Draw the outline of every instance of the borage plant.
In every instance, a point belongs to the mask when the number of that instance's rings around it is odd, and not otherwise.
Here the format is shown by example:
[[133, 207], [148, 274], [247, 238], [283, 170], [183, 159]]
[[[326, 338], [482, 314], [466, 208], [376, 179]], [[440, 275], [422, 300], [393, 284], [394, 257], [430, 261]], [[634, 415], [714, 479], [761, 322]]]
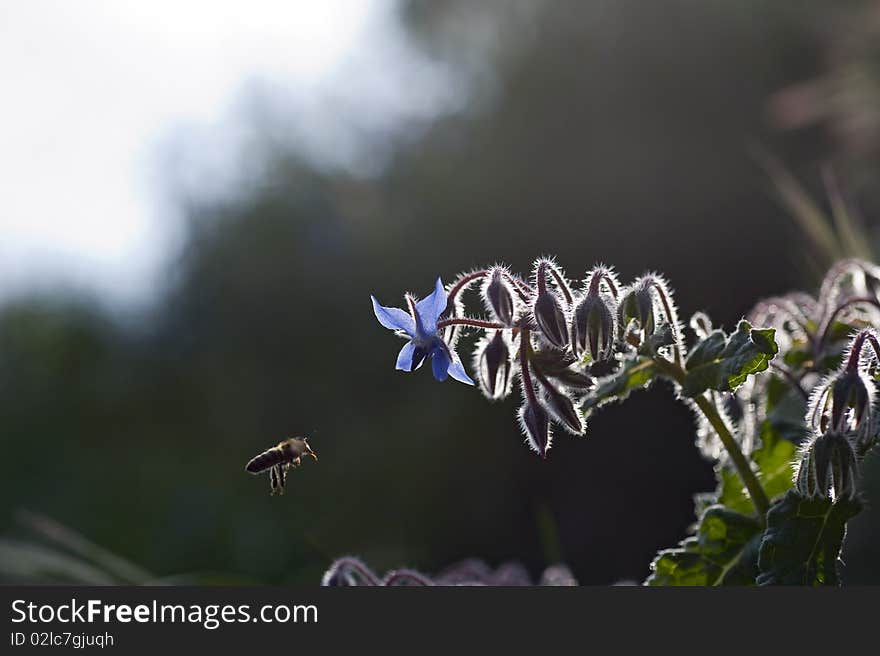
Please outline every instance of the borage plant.
[[[839, 558], [848, 520], [862, 509], [858, 494], [859, 462], [877, 441], [880, 424], [874, 417], [880, 346], [875, 328], [880, 324], [880, 268], [863, 261], [845, 260], [830, 269], [816, 298], [802, 292], [764, 300], [729, 334], [714, 326], [705, 313], [696, 313], [688, 323], [694, 338], [687, 343], [669, 284], [658, 274], [647, 274], [624, 286], [610, 267], [596, 265], [577, 286], [551, 258], [540, 258], [527, 281], [501, 265], [462, 274], [447, 288], [438, 279], [434, 291], [422, 301], [407, 293], [404, 309], [383, 307], [373, 296], [374, 313], [381, 324], [407, 339], [397, 358], [396, 368], [412, 372], [430, 359], [434, 377], [473, 384], [455, 350], [464, 331], [481, 332], [471, 359], [480, 391], [490, 400], [505, 398], [516, 384], [523, 398], [517, 416], [528, 446], [544, 459], [550, 453], [556, 428], [574, 435], [584, 435], [591, 414], [607, 403], [619, 401], [660, 379], [671, 383], [676, 397], [694, 410], [697, 419], [696, 442], [702, 453], [716, 463], [717, 491], [696, 497], [697, 523], [693, 534], [676, 547], [659, 552], [652, 565], [648, 585], [839, 584]], [[325, 580], [341, 584], [385, 582], [366, 570], [352, 573], [351, 560], [341, 560]], [[487, 318], [467, 314], [463, 297], [470, 289], [479, 293]], [[391, 584], [424, 584], [439, 581], [405, 570], [406, 576], [392, 577]]]

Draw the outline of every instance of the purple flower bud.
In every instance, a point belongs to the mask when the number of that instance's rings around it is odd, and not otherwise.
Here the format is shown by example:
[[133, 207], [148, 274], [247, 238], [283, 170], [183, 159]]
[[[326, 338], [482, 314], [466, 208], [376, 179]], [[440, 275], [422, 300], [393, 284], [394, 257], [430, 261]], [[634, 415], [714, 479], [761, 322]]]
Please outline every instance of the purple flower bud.
[[827, 498], [838, 499], [842, 497], [853, 497], [856, 492], [856, 479], [858, 471], [855, 451], [851, 442], [846, 436], [835, 432], [828, 432], [814, 438], [802, 448], [801, 458], [795, 480], [798, 493], [807, 498]]
[[577, 410], [571, 398], [564, 392], [551, 383], [545, 378], [539, 378], [543, 400], [555, 420], [572, 433], [577, 435], [584, 434], [584, 424], [581, 415]]
[[654, 300], [651, 286], [644, 281], [638, 281], [624, 294], [619, 306], [619, 318], [621, 331], [628, 329], [631, 321], [635, 320], [644, 335], [653, 335], [655, 328], [655, 321]]
[[476, 346], [474, 367], [478, 374], [478, 382], [483, 393], [488, 399], [493, 400], [505, 398], [509, 394], [512, 368], [511, 353], [506, 339], [502, 331], [498, 330], [491, 339], [485, 338]]
[[518, 416], [523, 431], [531, 448], [544, 459], [551, 446], [552, 439], [549, 416], [546, 410], [538, 404], [527, 400], [519, 409]]
[[832, 402], [831, 415], [831, 423], [834, 430], [839, 431], [845, 431], [847, 419], [847, 410], [851, 410], [852, 427], [858, 429], [869, 415], [870, 411], [870, 395], [867, 385], [857, 370], [855, 371], [845, 371], [834, 380], [831, 391]]
[[865, 439], [872, 434], [874, 425], [873, 408], [874, 386], [865, 372], [857, 369], [851, 370], [843, 369], [819, 384], [811, 395], [806, 416], [806, 422], [813, 431], [820, 434], [830, 431], [843, 434], [854, 434], [860, 439]]
[[550, 290], [545, 288], [543, 292], [539, 292], [533, 308], [534, 317], [538, 327], [550, 344], [557, 348], [564, 349], [568, 343], [568, 334], [566, 318], [561, 302], [557, 294]]
[[590, 362], [595, 362], [604, 360], [611, 356], [616, 332], [616, 312], [613, 299], [606, 294], [588, 292], [577, 305], [573, 313], [571, 331], [571, 341], [573, 350], [576, 356], [587, 355]]
[[486, 283], [482, 291], [484, 300], [487, 305], [492, 311], [499, 322], [507, 326], [512, 326], [516, 315], [516, 304], [514, 291], [505, 274], [505, 270], [500, 267], [493, 267], [486, 278]]

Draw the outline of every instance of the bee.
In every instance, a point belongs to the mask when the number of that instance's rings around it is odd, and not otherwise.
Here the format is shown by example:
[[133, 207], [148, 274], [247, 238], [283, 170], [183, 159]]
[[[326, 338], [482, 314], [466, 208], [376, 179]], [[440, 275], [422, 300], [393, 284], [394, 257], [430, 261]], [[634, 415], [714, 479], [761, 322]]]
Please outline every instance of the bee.
[[317, 456], [308, 443], [306, 438], [300, 437], [294, 437], [283, 441], [252, 458], [247, 464], [245, 470], [253, 474], [258, 474], [269, 470], [271, 494], [283, 494], [287, 475], [289, 469], [299, 467], [302, 463], [302, 458], [307, 455], [312, 457], [317, 461]]

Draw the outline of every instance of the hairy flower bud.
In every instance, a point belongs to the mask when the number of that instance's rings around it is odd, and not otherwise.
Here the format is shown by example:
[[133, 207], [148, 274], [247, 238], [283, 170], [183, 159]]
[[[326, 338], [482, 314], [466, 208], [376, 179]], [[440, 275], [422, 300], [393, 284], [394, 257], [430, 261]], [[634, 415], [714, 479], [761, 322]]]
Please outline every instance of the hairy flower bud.
[[485, 338], [479, 342], [475, 351], [475, 358], [474, 367], [478, 374], [478, 382], [483, 393], [488, 399], [493, 400], [505, 398], [510, 391], [511, 373], [512, 369], [511, 354], [507, 341], [502, 331], [498, 330], [491, 339]]
[[609, 296], [596, 291], [587, 293], [577, 305], [572, 316], [571, 335], [572, 348], [576, 356], [586, 355], [590, 363], [605, 360], [611, 356], [616, 332], [616, 313], [613, 299]]
[[566, 317], [558, 295], [548, 288], [539, 293], [533, 307], [533, 314], [538, 327], [548, 342], [557, 348], [563, 349], [568, 343], [568, 333]]
[[858, 371], [846, 371], [833, 382], [831, 393], [832, 398], [831, 421], [833, 428], [839, 431], [845, 428], [847, 419], [846, 414], [847, 409], [851, 410], [851, 418], [854, 428], [862, 426], [870, 412], [870, 394], [868, 390], [871, 383], [864, 381]]
[[619, 306], [620, 321], [623, 328], [628, 327], [631, 321], [635, 320], [644, 335], [652, 335], [655, 329], [655, 321], [654, 300], [650, 285], [643, 281], [639, 281], [626, 292]]
[[853, 497], [856, 491], [857, 462], [854, 448], [846, 436], [836, 432], [829, 432], [813, 438], [802, 450], [802, 454], [795, 480], [798, 493], [807, 498], [830, 498]]
[[550, 427], [550, 420], [547, 411], [537, 403], [526, 400], [520, 408], [518, 413], [518, 417], [523, 431], [531, 448], [544, 459], [551, 446], [552, 438]]
[[815, 433], [824, 433], [828, 431], [854, 434], [863, 440], [872, 433], [874, 423], [873, 416], [873, 405], [874, 385], [865, 373], [857, 369], [844, 369], [823, 381], [812, 393], [807, 411], [806, 422]]
[[541, 396], [548, 410], [554, 419], [571, 433], [578, 435], [583, 434], [585, 429], [582, 417], [576, 408], [571, 398], [563, 391], [542, 376], [537, 376], [540, 386]]
[[482, 292], [485, 303], [491, 309], [498, 321], [506, 326], [512, 326], [516, 315], [516, 297], [503, 268], [495, 267], [489, 271]]

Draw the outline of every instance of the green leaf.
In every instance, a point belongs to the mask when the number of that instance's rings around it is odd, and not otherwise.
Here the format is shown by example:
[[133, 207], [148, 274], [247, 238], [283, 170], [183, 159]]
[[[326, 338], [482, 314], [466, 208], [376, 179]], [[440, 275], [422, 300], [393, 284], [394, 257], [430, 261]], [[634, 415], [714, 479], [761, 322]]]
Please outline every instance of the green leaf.
[[703, 586], [714, 585], [753, 585], [757, 569], [757, 550], [761, 535], [761, 525], [754, 519], [718, 505], [708, 507], [702, 516], [695, 535], [683, 541], [680, 547], [659, 552], [651, 565], [652, 573], [646, 581], [646, 585], [659, 586], [676, 585], [680, 586], [691, 585]]
[[793, 347], [783, 356], [783, 362], [788, 366], [794, 369], [797, 369], [812, 361], [814, 355], [811, 349], [805, 346], [803, 347], [797, 346], [799, 347]]
[[772, 425], [768, 420], [762, 423], [761, 432], [762, 445], [752, 453], [752, 458], [758, 467], [758, 477], [769, 499], [773, 499], [791, 489], [793, 485], [794, 469], [793, 462], [797, 448], [794, 443], [781, 438], [773, 429]]
[[719, 478], [719, 488], [717, 502], [731, 510], [744, 514], [752, 514], [755, 512], [754, 505], [739, 475], [734, 470], [720, 466], [717, 474]]
[[774, 339], [775, 329], [754, 329], [744, 320], [739, 323], [737, 330], [727, 339], [721, 330], [715, 331], [698, 343], [691, 352], [686, 363], [687, 372], [682, 388], [682, 393], [688, 397], [694, 397], [710, 389], [721, 391], [733, 391], [746, 380], [748, 376], [768, 369], [770, 359], [779, 351]]
[[856, 499], [842, 498], [833, 503], [830, 499], [805, 499], [791, 489], [781, 500], [772, 506], [767, 516], [767, 528], [764, 532], [760, 547], [758, 560], [760, 573], [757, 579], [758, 585], [839, 585], [839, 557], [846, 530], [846, 522], [861, 511], [861, 503]]
[[624, 361], [616, 372], [599, 380], [597, 385], [584, 400], [582, 406], [585, 413], [608, 403], [625, 399], [634, 390], [647, 387], [652, 381], [657, 373], [653, 360], [645, 357], [636, 357]]
[[671, 346], [675, 343], [675, 336], [671, 326], [666, 322], [652, 334], [648, 336], [638, 349], [639, 355], [652, 356], [656, 354], [660, 348]]
[[762, 426], [762, 435], [767, 430], [774, 432], [778, 437], [798, 444], [807, 434], [804, 418], [806, 410], [806, 399], [802, 393], [780, 377], [771, 374], [767, 380], [766, 407], [766, 426]]

